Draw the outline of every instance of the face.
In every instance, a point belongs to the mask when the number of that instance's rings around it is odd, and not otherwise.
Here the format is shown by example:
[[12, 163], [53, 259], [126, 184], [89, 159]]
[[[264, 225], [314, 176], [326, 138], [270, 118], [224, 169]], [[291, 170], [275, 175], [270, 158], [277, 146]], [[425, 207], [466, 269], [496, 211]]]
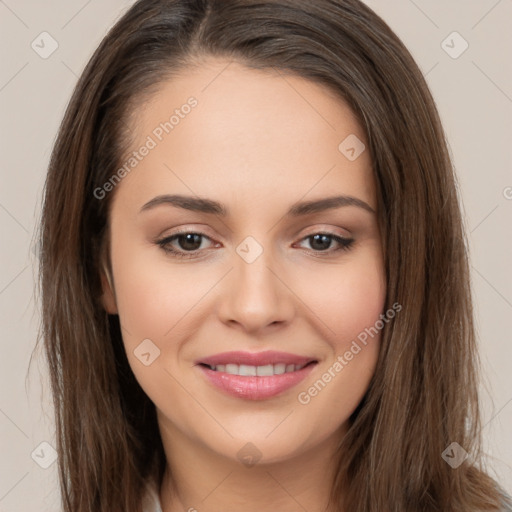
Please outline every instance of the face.
[[272, 71], [252, 70], [239, 64], [211, 59], [164, 84], [147, 103], [139, 106], [132, 117], [133, 143], [113, 194], [110, 215], [112, 288], [104, 278], [104, 308], [119, 315], [128, 361], [138, 381], [156, 407], [164, 444], [181, 439], [228, 458], [241, 460], [240, 448], [249, 442], [263, 462], [283, 461], [338, 437], [367, 389], [376, 365], [380, 338], [374, 327], [384, 312], [385, 282], [375, 187], [365, 135], [348, 106], [322, 86], [301, 78]]

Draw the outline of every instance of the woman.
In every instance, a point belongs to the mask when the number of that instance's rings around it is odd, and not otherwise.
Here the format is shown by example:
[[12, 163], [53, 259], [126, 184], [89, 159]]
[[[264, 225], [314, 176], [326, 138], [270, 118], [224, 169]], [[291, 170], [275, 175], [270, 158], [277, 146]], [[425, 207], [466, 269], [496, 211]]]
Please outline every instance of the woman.
[[182, 510], [379, 511], [463, 511], [504, 510], [511, 505], [504, 493], [482, 467], [475, 344], [466, 253], [453, 171], [436, 107], [417, 64], [389, 27], [359, 0], [317, 1], [217, 1], [139, 0], [111, 29], [83, 72], [64, 117], [48, 170], [42, 224], [42, 265], [43, 333], [54, 393], [62, 497], [65, 512]]

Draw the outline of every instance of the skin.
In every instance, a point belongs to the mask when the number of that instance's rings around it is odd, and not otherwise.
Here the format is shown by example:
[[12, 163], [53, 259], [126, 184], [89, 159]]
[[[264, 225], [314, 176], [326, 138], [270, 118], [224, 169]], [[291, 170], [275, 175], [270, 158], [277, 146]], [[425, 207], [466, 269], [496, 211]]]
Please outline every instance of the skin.
[[[351, 133], [366, 144], [365, 135], [349, 107], [322, 85], [274, 70], [254, 70], [226, 60], [212, 58], [163, 84], [149, 101], [139, 106], [132, 119], [133, 139], [131, 150], [137, 150], [155, 128], [193, 95], [199, 104], [116, 186], [110, 216], [112, 287], [103, 275], [105, 310], [119, 315], [128, 359], [136, 378], [155, 405], [168, 464], [167, 473], [160, 494], [163, 510], [244, 511], [278, 510], [285, 512], [306, 509], [310, 512], [325, 510], [333, 468], [330, 458], [348, 426], [347, 420], [368, 389], [378, 356], [380, 335], [375, 336], [306, 406], [296, 396], [318, 380], [366, 327], [373, 326], [384, 311], [386, 284], [377, 214], [355, 206], [346, 206], [295, 218], [283, 216], [292, 203], [344, 194], [363, 200], [377, 212], [376, 190], [368, 150], [350, 162], [337, 147]], [[279, 396], [262, 401], [246, 400], [226, 395], [208, 383], [194, 363], [198, 358], [230, 350], [260, 351], [277, 350], [311, 356], [319, 362], [307, 379]], [[227, 205], [230, 217], [188, 211], [165, 204], [140, 212], [143, 205], [160, 194], [183, 194], [210, 198]], [[193, 259], [178, 259], [166, 253], [155, 241], [180, 229], [204, 233]], [[333, 251], [340, 245], [333, 239], [324, 250], [307, 237], [324, 231], [355, 240], [349, 250]], [[133, 353], [143, 339], [150, 339], [160, 350], [160, 356], [146, 367]], [[235, 250], [250, 235], [262, 246], [263, 254], [248, 264]], [[262, 457], [252, 468], [242, 464], [236, 453], [250, 441]], [[172, 247], [185, 253], [188, 246], [183, 239], [172, 242]], [[173, 491], [168, 473], [172, 472], [176, 485]]]

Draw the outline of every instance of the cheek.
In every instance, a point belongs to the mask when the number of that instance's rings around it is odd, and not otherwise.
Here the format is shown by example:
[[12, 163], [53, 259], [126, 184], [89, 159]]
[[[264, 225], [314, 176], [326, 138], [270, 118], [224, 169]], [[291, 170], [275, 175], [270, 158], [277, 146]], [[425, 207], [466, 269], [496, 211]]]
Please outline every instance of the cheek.
[[313, 274], [315, 278], [304, 281], [302, 296], [308, 297], [308, 305], [320, 318], [325, 328], [323, 332], [336, 353], [344, 352], [354, 339], [367, 328], [373, 326], [383, 312], [386, 294], [386, 283], [380, 248], [374, 247], [355, 255], [338, 266], [316, 270]]
[[332, 317], [336, 319], [335, 331], [339, 333], [344, 341], [347, 337], [353, 339], [366, 328], [374, 325], [383, 311], [386, 292], [386, 285], [382, 265], [374, 258], [369, 258], [365, 261], [358, 261], [352, 272], [345, 276], [337, 294], [338, 315], [333, 312]]
[[[189, 397], [183, 395], [181, 388], [166, 370], [174, 374], [175, 363], [183, 340], [187, 339], [195, 330], [189, 319], [194, 317], [194, 307], [211, 286], [211, 277], [202, 283], [197, 273], [180, 270], [176, 265], [166, 264], [165, 258], [159, 256], [155, 258], [156, 251], [146, 246], [142, 247], [129, 243], [130, 237], [112, 237], [112, 261], [117, 307], [122, 327], [122, 336], [129, 364], [139, 384], [155, 403], [165, 408], [169, 395], [173, 395], [177, 402], [180, 398], [186, 401]], [[173, 341], [180, 340], [180, 344]]]
[[[125, 335], [131, 333], [148, 338], [161, 339], [204, 293], [209, 280], [201, 282], [196, 272], [180, 270], [179, 266], [166, 264], [165, 257], [158, 253], [159, 249], [145, 245], [131, 244], [128, 234], [112, 239], [112, 259], [117, 306], [125, 331]], [[132, 343], [137, 343], [136, 339], [131, 340], [131, 336], [124, 337]]]
[[[162, 325], [154, 324], [158, 317], [162, 318], [166, 307], [161, 301], [162, 297], [158, 288], [159, 282], [154, 274], [153, 267], [149, 266], [140, 252], [130, 251], [122, 253], [121, 249], [117, 253], [113, 245], [112, 253], [117, 305], [120, 317], [127, 332], [143, 333], [147, 327], [153, 326], [152, 332], [145, 332], [145, 336], [150, 337], [161, 333]], [[174, 283], [167, 283], [171, 288]]]
[[[309, 304], [321, 320], [323, 337], [330, 344], [331, 355], [323, 364], [316, 381], [308, 383], [308, 387], [302, 387], [297, 396], [298, 402], [309, 412], [314, 427], [327, 433], [347, 420], [364, 396], [374, 373], [379, 351], [382, 328], [384, 324], [380, 318], [384, 311], [386, 292], [386, 280], [380, 251], [376, 248], [350, 260], [346, 259], [346, 265], [330, 271], [324, 275], [319, 273], [310, 285]], [[326, 410], [330, 411], [329, 416], [324, 415]], [[318, 425], [317, 418], [322, 418]]]

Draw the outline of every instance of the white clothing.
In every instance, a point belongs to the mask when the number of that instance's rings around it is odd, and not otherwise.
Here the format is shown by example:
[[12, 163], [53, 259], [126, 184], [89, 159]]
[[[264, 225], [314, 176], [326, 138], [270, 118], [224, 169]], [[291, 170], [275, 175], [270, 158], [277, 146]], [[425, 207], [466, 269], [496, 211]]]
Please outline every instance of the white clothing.
[[162, 512], [162, 510], [158, 492], [155, 484], [153, 483], [148, 486], [147, 494], [144, 498], [144, 506], [143, 508], [144, 512]]

